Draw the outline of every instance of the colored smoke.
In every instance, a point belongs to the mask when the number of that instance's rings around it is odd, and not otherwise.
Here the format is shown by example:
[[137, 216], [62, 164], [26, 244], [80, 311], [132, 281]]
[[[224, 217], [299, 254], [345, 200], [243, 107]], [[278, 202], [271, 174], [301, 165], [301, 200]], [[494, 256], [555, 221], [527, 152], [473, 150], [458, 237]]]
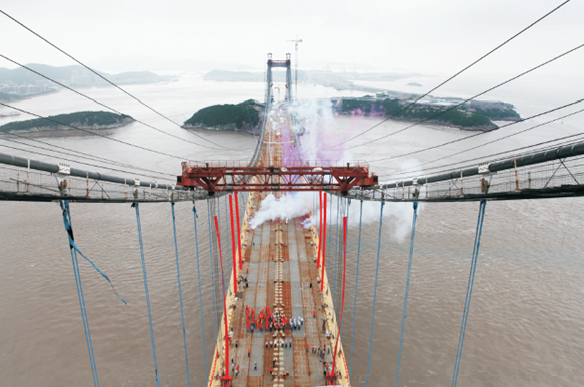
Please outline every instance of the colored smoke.
[[333, 146], [349, 138], [350, 133], [342, 130], [335, 124], [331, 100], [309, 100], [307, 101], [302, 101], [290, 107], [289, 111], [295, 119], [293, 129], [295, 133], [300, 134], [301, 146], [299, 152], [300, 158], [304, 161], [339, 161], [337, 162], [350, 161], [353, 159], [351, 152], [344, 150], [341, 147], [333, 149], [328, 149]]
[[[289, 110], [294, 119], [293, 134], [285, 130], [286, 124], [282, 119], [278, 124], [283, 143], [283, 166], [298, 165], [299, 161], [331, 161], [340, 162], [353, 160], [352, 153], [340, 147], [332, 149], [329, 148], [354, 136], [354, 127], [343, 129], [334, 123], [335, 117], [330, 100], [310, 100], [291, 105]], [[256, 228], [267, 221], [292, 219], [313, 213], [303, 223], [304, 228], [317, 225], [319, 221], [318, 204], [318, 193], [290, 193], [284, 195], [278, 200], [271, 194], [263, 200], [261, 206], [249, 223], [252, 228]], [[401, 241], [410, 235], [413, 210], [412, 203], [386, 203], [384, 210], [384, 221], [383, 230], [395, 240]], [[379, 220], [380, 202], [364, 201], [362, 220], [364, 225], [378, 224]], [[359, 226], [359, 215], [360, 201], [352, 200], [350, 206], [348, 228], [353, 229]], [[329, 224], [337, 225], [337, 196], [333, 195], [332, 212], [330, 205], [331, 195], [327, 196], [327, 215]], [[416, 160], [409, 160], [399, 166], [401, 170], [408, 170], [412, 176], [421, 176], [423, 173]], [[371, 115], [384, 117], [384, 112], [381, 106], [378, 112], [372, 105]], [[364, 113], [360, 109], [352, 112], [353, 119], [363, 117]], [[300, 137], [300, 148], [293, 147], [294, 135]], [[338, 222], [342, 224], [343, 214], [339, 214]], [[422, 212], [424, 205], [420, 203], [418, 213]]]

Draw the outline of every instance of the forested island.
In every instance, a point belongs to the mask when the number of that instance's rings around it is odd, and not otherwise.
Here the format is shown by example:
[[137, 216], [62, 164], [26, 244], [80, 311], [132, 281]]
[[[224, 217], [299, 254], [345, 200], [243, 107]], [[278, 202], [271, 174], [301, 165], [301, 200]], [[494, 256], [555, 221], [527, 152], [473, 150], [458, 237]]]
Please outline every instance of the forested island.
[[63, 114], [47, 117], [47, 119], [42, 118], [13, 122], [0, 126], [0, 132], [16, 132], [23, 133], [49, 131], [76, 130], [75, 128], [96, 130], [116, 128], [124, 126], [135, 121], [132, 117], [109, 112], [97, 111], [86, 111], [67, 114]]
[[464, 130], [487, 131], [498, 129], [497, 125], [492, 121], [518, 121], [522, 119], [512, 105], [500, 102], [480, 101], [473, 100], [458, 107], [453, 107], [464, 101], [456, 98], [449, 98], [420, 100], [407, 110], [403, 108], [414, 101], [394, 98], [376, 99], [369, 97], [359, 98], [343, 99], [337, 109], [338, 113], [345, 114], [390, 117], [394, 119], [417, 122], [428, 119], [426, 122], [458, 128]]
[[266, 106], [252, 99], [249, 99], [239, 104], [234, 104], [214, 105], [201, 109], [194, 114], [191, 118], [184, 122], [183, 128], [188, 129], [195, 128], [222, 131], [241, 131], [253, 134], [253, 127], [256, 127], [260, 121], [260, 115]]

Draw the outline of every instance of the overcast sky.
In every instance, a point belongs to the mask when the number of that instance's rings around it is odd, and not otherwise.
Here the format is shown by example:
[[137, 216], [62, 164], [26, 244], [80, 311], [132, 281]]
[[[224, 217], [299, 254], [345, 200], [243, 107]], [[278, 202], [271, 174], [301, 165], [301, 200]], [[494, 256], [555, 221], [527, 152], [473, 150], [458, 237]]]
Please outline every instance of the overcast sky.
[[[278, 59], [294, 49], [293, 43], [286, 41], [297, 36], [303, 40], [300, 46], [300, 68], [323, 68], [330, 62], [357, 63], [358, 69], [413, 72], [428, 74], [445, 75], [456, 72], [563, 2], [552, 0], [448, 0], [322, 1], [318, 0], [272, 1], [223, 1], [25, 0], [0, 0], [0, 8], [82, 61], [101, 70], [113, 72], [132, 70], [209, 70], [216, 65], [207, 61], [239, 64], [242, 69], [262, 69], [269, 51]], [[472, 70], [478, 73], [494, 73], [513, 74], [531, 67], [584, 42], [584, 0], [572, 1]], [[23, 63], [45, 63], [53, 65], [70, 65], [72, 61], [0, 13], [0, 53]], [[584, 65], [584, 49], [549, 67], [546, 71], [581, 76]], [[15, 67], [4, 61], [0, 61], [0, 67]]]

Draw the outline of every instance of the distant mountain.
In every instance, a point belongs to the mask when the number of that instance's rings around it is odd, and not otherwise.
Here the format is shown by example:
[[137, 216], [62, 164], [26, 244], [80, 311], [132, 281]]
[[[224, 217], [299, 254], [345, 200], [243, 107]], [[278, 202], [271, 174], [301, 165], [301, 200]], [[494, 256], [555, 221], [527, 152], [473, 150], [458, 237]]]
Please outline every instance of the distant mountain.
[[[418, 74], [386, 73], [370, 73], [340, 72], [312, 70], [298, 70], [298, 83], [312, 83], [334, 88], [338, 90], [359, 90], [369, 92], [374, 92], [385, 91], [380, 88], [355, 84], [354, 81], [393, 81], [413, 76]], [[238, 82], [265, 82], [265, 76], [263, 72], [234, 71], [220, 70], [212, 70], [205, 74], [204, 80]], [[286, 82], [286, 71], [273, 71], [271, 79], [275, 82]], [[399, 97], [407, 97], [412, 94], [397, 92], [392, 92], [392, 95]], [[294, 69], [292, 77], [295, 78]]]
[[[104, 85], [108, 83], [85, 68], [79, 65], [75, 65], [60, 67], [56, 67], [43, 64], [33, 64], [26, 64], [26, 66], [50, 78], [70, 86], [81, 86]], [[160, 82], [169, 80], [172, 77], [164, 76], [160, 76], [154, 73], [146, 71], [132, 72], [125, 72], [117, 74], [108, 74], [95, 70], [101, 75], [112, 82], [122, 85]], [[40, 76], [22, 67], [14, 69], [0, 68], [0, 84], [24, 85], [31, 84], [51, 84], [51, 82]]]

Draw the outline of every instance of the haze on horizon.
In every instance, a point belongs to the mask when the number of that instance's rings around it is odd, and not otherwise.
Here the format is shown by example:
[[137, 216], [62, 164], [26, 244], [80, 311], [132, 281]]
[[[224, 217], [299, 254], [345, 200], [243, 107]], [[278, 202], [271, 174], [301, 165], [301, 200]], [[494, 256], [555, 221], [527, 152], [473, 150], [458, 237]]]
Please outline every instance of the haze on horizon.
[[[299, 60], [301, 69], [324, 69], [328, 63], [356, 63], [358, 71], [412, 72], [446, 76], [455, 73], [557, 6], [563, 1], [508, 2], [500, 0], [463, 0], [367, 1], [360, 2], [336, 1], [277, 3], [268, 1], [240, 2], [201, 2], [173, 1], [168, 2], [136, 1], [92, 0], [88, 1], [58, 0], [49, 1], [25, 0], [17, 2], [2, 0], [1, 9], [88, 65], [102, 71], [115, 72], [144, 70], [161, 71], [210, 70], [216, 68], [262, 71], [268, 51], [277, 59], [294, 50], [294, 44], [287, 40], [301, 38]], [[581, 44], [584, 28], [580, 18], [584, 13], [584, 2], [572, 1], [472, 69], [468, 75], [495, 74], [511, 76]], [[9, 38], [0, 40], [0, 53], [22, 63], [41, 63], [59, 66], [74, 64], [71, 60], [5, 16], [0, 14], [0, 35]], [[584, 50], [539, 71], [541, 75], [580, 75], [584, 60]], [[0, 58], [0, 67], [15, 68], [12, 64]]]

